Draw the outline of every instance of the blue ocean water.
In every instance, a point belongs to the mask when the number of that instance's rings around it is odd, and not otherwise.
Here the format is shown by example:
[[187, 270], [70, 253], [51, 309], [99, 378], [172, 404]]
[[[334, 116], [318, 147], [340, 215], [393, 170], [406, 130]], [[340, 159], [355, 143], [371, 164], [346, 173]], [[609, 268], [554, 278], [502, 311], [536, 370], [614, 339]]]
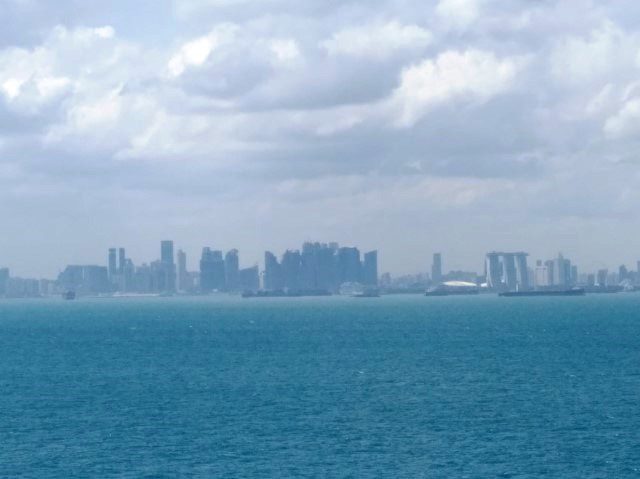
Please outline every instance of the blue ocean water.
[[0, 477], [195, 477], [266, 478], [301, 477], [479, 478], [492, 477], [617, 478], [640, 477], [640, 295], [622, 294], [575, 298], [419, 297], [271, 299], [195, 298], [0, 301]]

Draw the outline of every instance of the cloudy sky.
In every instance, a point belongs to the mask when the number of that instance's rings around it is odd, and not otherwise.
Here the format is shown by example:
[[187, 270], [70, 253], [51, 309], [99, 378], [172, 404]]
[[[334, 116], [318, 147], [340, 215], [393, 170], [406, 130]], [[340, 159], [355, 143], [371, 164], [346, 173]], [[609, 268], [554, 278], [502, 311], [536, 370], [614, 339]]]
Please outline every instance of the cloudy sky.
[[261, 260], [263, 251], [297, 247], [304, 240], [336, 241], [380, 250], [381, 269], [397, 273], [426, 271], [433, 251], [443, 251], [446, 268], [482, 269], [483, 252], [492, 249], [525, 249], [535, 258], [547, 258], [561, 251], [587, 269], [629, 263], [640, 259], [640, 29], [640, 4], [636, 1], [530, 0], [304, 0], [0, 0], [0, 263], [23, 275], [54, 275], [67, 263], [105, 263], [107, 247], [125, 245], [136, 263], [157, 258], [160, 239], [170, 238], [189, 253], [193, 268], [201, 247], [239, 248], [245, 266]]

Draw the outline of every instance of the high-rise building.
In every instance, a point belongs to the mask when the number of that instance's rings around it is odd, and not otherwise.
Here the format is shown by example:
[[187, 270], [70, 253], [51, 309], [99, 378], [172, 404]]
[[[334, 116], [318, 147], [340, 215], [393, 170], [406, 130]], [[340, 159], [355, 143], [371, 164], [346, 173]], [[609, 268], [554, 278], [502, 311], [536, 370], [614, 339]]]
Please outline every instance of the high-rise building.
[[275, 291], [284, 288], [284, 284], [282, 270], [282, 265], [278, 261], [275, 255], [268, 251], [265, 254], [264, 286], [265, 290]]
[[116, 276], [118, 272], [117, 265], [117, 258], [116, 256], [117, 252], [116, 248], [110, 248], [108, 252], [108, 273], [110, 281], [115, 284], [116, 282]]
[[511, 253], [507, 253], [503, 255], [503, 275], [504, 283], [509, 291], [513, 291], [517, 289], [518, 279], [517, 280], [515, 261], [515, 255]]
[[126, 262], [125, 248], [119, 248], [118, 274], [123, 275], [125, 270]]
[[177, 291], [184, 292], [188, 290], [188, 283], [187, 260], [186, 253], [182, 250], [178, 250], [177, 255]]
[[554, 275], [555, 266], [555, 262], [552, 260], [548, 260], [544, 262], [547, 272], [547, 277], [546, 286], [550, 286], [554, 285], [554, 281], [555, 273]]
[[176, 269], [174, 259], [174, 246], [173, 241], [167, 240], [161, 241], [161, 256], [159, 272], [159, 281], [157, 287], [160, 292], [175, 292], [176, 276]]
[[603, 287], [607, 286], [608, 273], [608, 269], [601, 269], [597, 271], [597, 282], [598, 286]]
[[496, 291], [506, 290], [510, 291], [521, 290], [526, 290], [530, 288], [529, 271], [526, 258], [529, 254], [522, 252], [511, 253], [497, 252], [491, 252], [486, 255], [486, 280], [489, 288]]
[[360, 253], [357, 247], [343, 247], [338, 250], [339, 279], [341, 284], [346, 283], [359, 283], [361, 280], [361, 270]]
[[208, 246], [203, 249], [200, 265], [200, 287], [201, 291], [206, 293], [214, 291], [224, 291], [226, 287], [225, 265], [222, 253], [222, 251], [212, 250]]
[[515, 257], [517, 273], [517, 282], [519, 290], [526, 290], [530, 289], [529, 269], [527, 265], [527, 254], [523, 252], [519, 252], [514, 255]]
[[226, 253], [224, 260], [226, 290], [234, 292], [240, 290], [239, 271], [239, 253], [237, 249], [233, 249]]
[[543, 265], [542, 261], [538, 260], [536, 263], [536, 266], [534, 274], [534, 284], [536, 288], [546, 287], [550, 285], [549, 282], [548, 270], [546, 265]]
[[109, 282], [108, 271], [108, 267], [89, 265], [85, 266], [71, 265], [66, 267], [64, 271], [59, 275], [57, 281], [60, 287], [65, 290], [74, 291], [80, 294], [98, 294], [110, 292], [111, 288]]
[[[315, 288], [328, 291], [338, 291], [340, 284], [338, 278], [338, 259], [335, 249], [325, 244], [320, 244], [315, 248], [316, 262], [316, 283]], [[361, 274], [360, 255], [358, 251], [358, 264], [353, 266], [356, 268], [357, 281], [360, 281]]]
[[299, 251], [292, 251], [288, 250], [283, 254], [281, 265], [283, 287], [284, 287], [290, 290], [300, 290], [300, 279], [301, 255]]
[[627, 279], [628, 279], [628, 275], [629, 273], [625, 265], [621, 265], [619, 266], [618, 275], [618, 280], [621, 282]]
[[553, 279], [553, 285], [560, 286], [567, 286], [567, 274], [566, 269], [567, 265], [564, 259], [562, 254], [558, 254], [558, 257], [554, 260]]
[[486, 274], [486, 278], [487, 284], [490, 289], [498, 290], [503, 288], [502, 281], [502, 265], [500, 259], [500, 253], [495, 252], [487, 253], [485, 266]]
[[255, 291], [259, 290], [260, 284], [259, 273], [259, 269], [258, 265], [253, 267], [239, 270], [238, 278], [239, 282], [238, 283], [240, 288], [244, 291]]
[[442, 257], [441, 253], [433, 253], [433, 260], [431, 268], [431, 279], [433, 283], [438, 284], [442, 283]]
[[363, 273], [363, 283], [368, 286], [377, 286], [378, 282], [378, 266], [377, 251], [371, 251], [364, 254]]

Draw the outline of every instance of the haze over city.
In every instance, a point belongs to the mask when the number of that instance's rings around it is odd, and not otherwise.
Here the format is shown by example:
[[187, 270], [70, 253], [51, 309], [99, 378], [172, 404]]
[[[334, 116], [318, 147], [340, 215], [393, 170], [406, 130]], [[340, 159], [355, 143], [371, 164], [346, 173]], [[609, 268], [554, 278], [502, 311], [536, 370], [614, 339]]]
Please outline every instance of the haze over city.
[[381, 0], [373, 6], [362, 1], [222, 0], [71, 1], [0, 0], [0, 218], [0, 264], [21, 276], [54, 277], [68, 264], [105, 264], [107, 248], [122, 245], [139, 262], [157, 259], [157, 241], [168, 237], [189, 254], [192, 270], [205, 244], [226, 251], [237, 247], [247, 265], [262, 261], [265, 249], [280, 252], [309, 240], [332, 241], [380, 252], [380, 270], [398, 274], [428, 271], [433, 251], [443, 253], [447, 269], [481, 271], [488, 250], [528, 251], [533, 259], [548, 259], [562, 251], [587, 271], [636, 264], [640, 193], [637, 150], [639, 124], [640, 6], [637, 2], [539, 1], [443, 0], [439, 1]]

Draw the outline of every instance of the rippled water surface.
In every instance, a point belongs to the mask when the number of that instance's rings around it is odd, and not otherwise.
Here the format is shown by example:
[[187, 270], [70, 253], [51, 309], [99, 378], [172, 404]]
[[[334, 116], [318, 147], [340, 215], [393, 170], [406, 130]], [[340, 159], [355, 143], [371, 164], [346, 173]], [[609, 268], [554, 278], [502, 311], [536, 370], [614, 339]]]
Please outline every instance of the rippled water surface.
[[282, 299], [178, 298], [58, 301], [0, 301], [0, 477], [327, 477], [458, 478], [509, 477], [615, 478], [640, 477], [640, 295], [622, 294], [578, 298], [416, 297]]

